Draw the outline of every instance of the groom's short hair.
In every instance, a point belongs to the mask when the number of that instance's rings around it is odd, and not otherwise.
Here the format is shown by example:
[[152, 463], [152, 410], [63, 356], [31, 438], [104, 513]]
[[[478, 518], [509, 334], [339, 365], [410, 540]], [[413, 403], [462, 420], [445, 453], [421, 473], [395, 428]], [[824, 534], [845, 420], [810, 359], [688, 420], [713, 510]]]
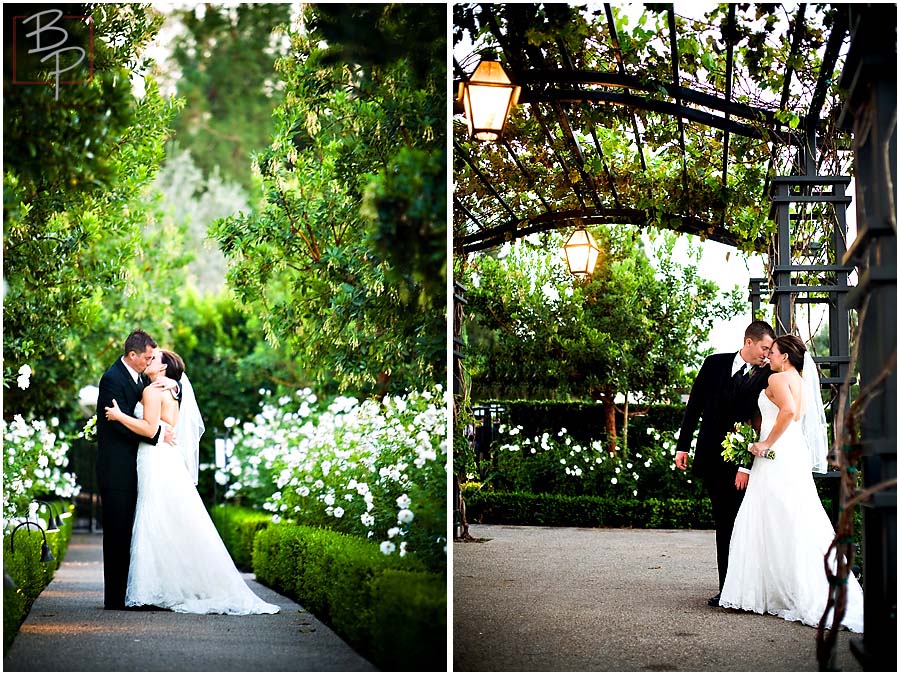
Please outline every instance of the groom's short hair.
[[757, 320], [749, 324], [746, 329], [744, 336], [745, 340], [748, 338], [752, 339], [754, 342], [758, 342], [767, 336], [774, 340], [776, 336], [772, 327], [766, 321]]
[[150, 335], [141, 329], [136, 329], [126, 339], [124, 345], [124, 357], [133, 351], [139, 354], [143, 354], [148, 346], [152, 348], [157, 348], [157, 344]]

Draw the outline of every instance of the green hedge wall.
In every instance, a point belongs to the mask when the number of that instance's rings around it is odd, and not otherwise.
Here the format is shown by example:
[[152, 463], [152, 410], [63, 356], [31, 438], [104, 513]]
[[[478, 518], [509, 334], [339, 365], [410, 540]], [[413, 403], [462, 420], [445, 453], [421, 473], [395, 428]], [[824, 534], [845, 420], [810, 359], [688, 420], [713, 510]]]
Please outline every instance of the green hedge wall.
[[244, 571], [250, 571], [253, 567], [252, 555], [253, 551], [253, 542], [257, 532], [271, 525], [271, 514], [264, 513], [253, 509], [233, 506], [219, 505], [212, 510], [212, 519], [225, 545], [238, 568]]
[[709, 499], [697, 500], [676, 499], [664, 500], [653, 498], [643, 500], [588, 496], [576, 496], [514, 492], [501, 492], [465, 489], [463, 493], [466, 505], [467, 522], [478, 523], [554, 526], [653, 528], [672, 529], [706, 529], [714, 527]]
[[[15, 550], [13, 554], [11, 537], [7, 534], [3, 538], [3, 559], [4, 573], [10, 577], [16, 587], [8, 588], [4, 584], [3, 601], [4, 649], [8, 649], [29, 612], [34, 601], [53, 578], [66, 553], [71, 536], [73, 518], [67, 518], [62, 520], [62, 527], [59, 532], [47, 533], [46, 538], [55, 561], [39, 563], [43, 538], [39, 529], [29, 527], [21, 527], [15, 534]], [[70, 513], [74, 510], [72, 505], [53, 503], [55, 512], [61, 507]]]
[[360, 538], [317, 528], [285, 524], [274, 524], [260, 531], [255, 538], [253, 552], [253, 569], [260, 582], [294, 599], [331, 628], [382, 670], [446, 671], [446, 578], [427, 571], [422, 563], [410, 557], [387, 556], [381, 553], [378, 545]]

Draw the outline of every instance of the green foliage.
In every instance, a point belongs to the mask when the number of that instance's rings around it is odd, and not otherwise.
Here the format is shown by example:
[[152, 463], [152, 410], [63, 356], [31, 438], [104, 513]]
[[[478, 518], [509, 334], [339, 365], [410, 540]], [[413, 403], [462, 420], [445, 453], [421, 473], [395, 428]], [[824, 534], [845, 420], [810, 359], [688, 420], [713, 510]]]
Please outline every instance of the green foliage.
[[[139, 55], [156, 32], [160, 19], [143, 6], [103, 3], [73, 12], [94, 17], [94, 72], [91, 82], [63, 87], [58, 102], [51, 87], [9, 86], [4, 88], [4, 362], [4, 413], [48, 418], [54, 412], [71, 410], [81, 376], [100, 376], [98, 362], [117, 357], [123, 337], [138, 324], [159, 332], [158, 320], [179, 280], [178, 231], [151, 234], [144, 228], [156, 218], [154, 203], [141, 194], [158, 167], [176, 102], [164, 100], [151, 80], [142, 99], [132, 97], [131, 74], [140, 72]], [[21, 366], [30, 365], [35, 375], [28, 390], [11, 385]]]
[[699, 501], [704, 495], [702, 487], [691, 473], [675, 470], [674, 459], [678, 426], [668, 430], [655, 427], [653, 418], [643, 417], [635, 419], [629, 430], [629, 441], [627, 451], [617, 448], [615, 453], [607, 450], [607, 440], [601, 433], [580, 441], [572, 437], [564, 427], [557, 430], [526, 434], [521, 426], [497, 425], [486, 458], [468, 469], [470, 478], [478, 477], [486, 487], [494, 490], [567, 495], [588, 495], [622, 499], [675, 498]]
[[473, 325], [468, 333], [474, 398], [523, 397], [611, 399], [617, 393], [629, 393], [646, 401], [664, 401], [689, 384], [683, 367], [699, 363], [704, 355], [701, 347], [715, 319], [732, 317], [744, 303], [733, 296], [720, 298], [716, 284], [698, 277], [695, 264], [681, 265], [670, 259], [675, 237], [670, 234], [661, 236], [654, 269], [634, 230], [621, 227], [594, 229], [601, 255], [593, 276], [587, 284], [575, 281], [554, 249], [563, 242], [547, 235], [543, 251], [534, 249], [526, 240], [509, 248], [502, 257], [479, 255], [468, 266], [463, 282]]
[[381, 403], [341, 397], [321, 401], [308, 389], [266, 401], [261, 411], [251, 419], [235, 425], [231, 439], [234, 445], [224, 470], [216, 472], [216, 481], [226, 487], [225, 497], [275, 512], [272, 520], [288, 519], [303, 524], [323, 527], [380, 541], [384, 554], [403, 557], [410, 553], [434, 570], [446, 570], [446, 413], [440, 387], [433, 392], [411, 393], [404, 397], [386, 396]]
[[[254, 544], [253, 567], [258, 579], [263, 583], [296, 600], [382, 669], [413, 670], [440, 670], [446, 667], [446, 645], [438, 649], [446, 637], [446, 577], [427, 573], [415, 559], [382, 555], [377, 545], [356, 537], [308, 527], [279, 524], [266, 528], [257, 535]], [[402, 636], [409, 639], [402, 649], [387, 650], [389, 645], [397, 645], [397, 633], [385, 644], [385, 631], [396, 631], [402, 628]], [[405, 607], [405, 611], [394, 613], [398, 605]]]
[[445, 656], [447, 652], [446, 631], [446, 601], [447, 587], [445, 578], [436, 575], [400, 570], [387, 570], [373, 582], [373, 596], [379, 599], [374, 608], [371, 628], [374, 660], [386, 670], [420, 672], [441, 671], [446, 667]]
[[178, 95], [186, 101], [184, 112], [174, 120], [175, 139], [180, 146], [189, 150], [207, 178], [220, 173], [227, 182], [236, 183], [249, 193], [255, 187], [249, 167], [252, 155], [269, 145], [272, 113], [282, 99], [281, 84], [275, 74], [274, 62], [287, 51], [285, 33], [292, 7], [286, 3], [255, 3], [226, 6], [211, 4], [200, 5], [174, 11], [171, 18], [185, 28], [172, 40], [172, 58], [179, 74], [175, 81]]
[[[4, 651], [8, 650], [22, 623], [26, 617], [35, 599], [51, 581], [66, 553], [72, 532], [72, 517], [61, 520], [63, 524], [60, 531], [46, 534], [47, 543], [55, 560], [45, 563], [39, 563], [43, 538], [39, 529], [26, 525], [15, 532], [15, 550], [12, 549], [12, 537], [8, 532], [3, 539], [3, 555], [4, 573], [12, 579], [15, 586], [11, 588], [4, 586], [3, 597]], [[58, 502], [51, 502], [55, 512], [59, 513], [61, 508], [71, 513], [71, 508]]]
[[[747, 126], [748, 135], [729, 133], [662, 111], [654, 104], [678, 102], [672, 83], [669, 14], [672, 4], [647, 3], [635, 21], [633, 8], [610, 6], [617, 38], [613, 40], [604, 9], [586, 4], [538, 3], [509, 3], [486, 6], [475, 3], [456, 3], [454, 7], [454, 47], [464, 71], [471, 74], [479, 57], [492, 50], [515, 71], [560, 69], [608, 73], [612, 64], [621, 64], [621, 72], [636, 78], [628, 93], [646, 100], [647, 106], [620, 105], [619, 101], [567, 107], [566, 122], [575, 144], [556, 137], [549, 141], [531, 106], [516, 106], [510, 117], [507, 134], [516, 155], [467, 139], [467, 128], [460, 118], [454, 124], [455, 140], [472, 155], [474, 167], [459, 160], [454, 167], [454, 198], [474, 213], [480, 224], [510, 222], [510, 212], [487, 189], [478, 174], [486, 175], [519, 220], [543, 214], [546, 210], [621, 209], [625, 220], [732, 241], [744, 252], [764, 252], [776, 224], [769, 219], [768, 177], [796, 172], [796, 147], [779, 140], [815, 127], [823, 147], [841, 147], [844, 132], [807, 116], [825, 51], [825, 34], [845, 6], [820, 4], [804, 6], [802, 21], [788, 16], [779, 4], [718, 3], [702, 14], [687, 6], [674, 6], [679, 85], [696, 92], [721, 98], [730, 84], [732, 101], [765, 111], [756, 116], [733, 116], [732, 120]], [[829, 120], [844, 104], [838, 87], [841, 56], [830, 79], [820, 117]], [[821, 175], [844, 175], [849, 171], [848, 158], [837, 152], [822, 154]], [[458, 208], [453, 216], [456, 236], [476, 232], [476, 225]], [[816, 226], [814, 220], [800, 220], [798, 230]], [[560, 157], [569, 165], [565, 174], [559, 170]], [[733, 66], [733, 75], [726, 86], [727, 66]], [[728, 64], [728, 45], [733, 46], [733, 60]], [[732, 8], [736, 13], [734, 24], [727, 19]]]
[[47, 421], [37, 419], [28, 422], [20, 415], [15, 415], [10, 423], [5, 420], [0, 421], [3, 434], [3, 529], [8, 530], [11, 523], [27, 515], [35, 499], [56, 495], [65, 498], [76, 496], [80, 491], [76, 476], [67, 470], [70, 438], [59, 428], [59, 420], [55, 418]]
[[555, 495], [466, 489], [464, 494], [469, 522], [541, 526], [661, 528], [668, 529], [709, 529], [714, 527], [711, 506], [707, 497], [700, 500], [672, 498], [626, 499], [614, 497]]
[[[310, 381], [291, 353], [282, 347], [273, 347], [266, 342], [259, 319], [241, 310], [228, 294], [201, 296], [189, 290], [173, 308], [172, 326], [168, 341], [161, 343], [180, 354], [185, 362], [206, 427], [200, 446], [201, 463], [214, 463], [215, 434], [225, 435], [227, 418], [249, 419], [260, 410], [261, 390], [271, 387], [293, 390], [307, 385]], [[199, 490], [209, 498], [213, 491], [210, 472], [201, 472]]]
[[272, 523], [271, 515], [255, 510], [247, 508], [223, 505], [217, 505], [210, 513], [217, 530], [237, 567], [243, 570], [252, 570], [253, 541], [257, 533]]
[[[264, 185], [264, 205], [255, 213], [235, 216], [219, 223], [214, 233], [231, 264], [228, 279], [242, 304], [260, 310], [266, 334], [274, 342], [285, 342], [322, 382], [335, 381], [345, 393], [371, 394], [420, 388], [444, 379], [445, 299], [445, 102], [443, 5], [307, 5], [308, 32], [291, 34], [292, 55], [278, 61], [277, 69], [285, 85], [285, 103], [275, 110], [276, 126], [272, 146], [254, 159]], [[384, 37], [373, 53], [373, 33]]]

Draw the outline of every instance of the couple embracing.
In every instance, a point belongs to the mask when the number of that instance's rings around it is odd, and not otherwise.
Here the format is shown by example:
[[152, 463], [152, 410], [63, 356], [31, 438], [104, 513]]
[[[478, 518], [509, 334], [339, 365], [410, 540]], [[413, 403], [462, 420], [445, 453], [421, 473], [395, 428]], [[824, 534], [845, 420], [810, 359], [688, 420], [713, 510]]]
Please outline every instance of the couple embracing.
[[280, 607], [264, 602], [249, 589], [232, 561], [196, 490], [200, 437], [203, 432], [203, 422], [181, 358], [173, 352], [161, 349], [145, 331], [137, 330], [126, 338], [122, 356], [103, 374], [99, 386], [97, 425], [98, 450], [97, 473], [103, 513], [104, 607], [112, 610], [162, 608], [184, 613], [248, 614], [277, 613]]
[[[677, 468], [686, 470], [693, 434], [701, 417], [692, 469], [702, 480], [711, 502], [716, 534], [719, 593], [708, 600], [710, 605], [771, 614], [817, 627], [824, 612], [830, 591], [822, 562], [835, 534], [818, 495], [812, 473], [827, 471], [827, 429], [816, 365], [799, 337], [787, 334], [776, 338], [770, 324], [756, 320], [747, 327], [740, 352], [710, 355], [703, 363], [692, 388], [679, 435], [675, 460]], [[737, 423], [751, 422], [759, 432], [759, 440], [751, 445], [752, 467], [740, 467], [722, 458], [722, 441]], [[847, 611], [840, 625], [857, 633], [863, 630], [863, 597], [860, 585], [851, 573], [847, 588]], [[833, 555], [828, 566], [835, 571]], [[825, 624], [831, 628], [831, 615]]]

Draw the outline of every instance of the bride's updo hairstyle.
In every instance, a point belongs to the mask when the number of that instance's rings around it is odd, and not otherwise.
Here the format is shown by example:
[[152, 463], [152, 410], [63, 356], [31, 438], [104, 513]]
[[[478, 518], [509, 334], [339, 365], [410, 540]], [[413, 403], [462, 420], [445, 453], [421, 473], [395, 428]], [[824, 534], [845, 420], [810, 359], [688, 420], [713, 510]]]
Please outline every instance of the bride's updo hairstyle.
[[182, 358], [176, 353], [166, 350], [161, 350], [161, 360], [166, 366], [166, 370], [165, 375], [179, 383], [185, 368]]
[[788, 334], [776, 338], [774, 342], [782, 353], [787, 354], [789, 362], [801, 373], [803, 372], [804, 358], [806, 352], [806, 348], [802, 340], [794, 335]]

